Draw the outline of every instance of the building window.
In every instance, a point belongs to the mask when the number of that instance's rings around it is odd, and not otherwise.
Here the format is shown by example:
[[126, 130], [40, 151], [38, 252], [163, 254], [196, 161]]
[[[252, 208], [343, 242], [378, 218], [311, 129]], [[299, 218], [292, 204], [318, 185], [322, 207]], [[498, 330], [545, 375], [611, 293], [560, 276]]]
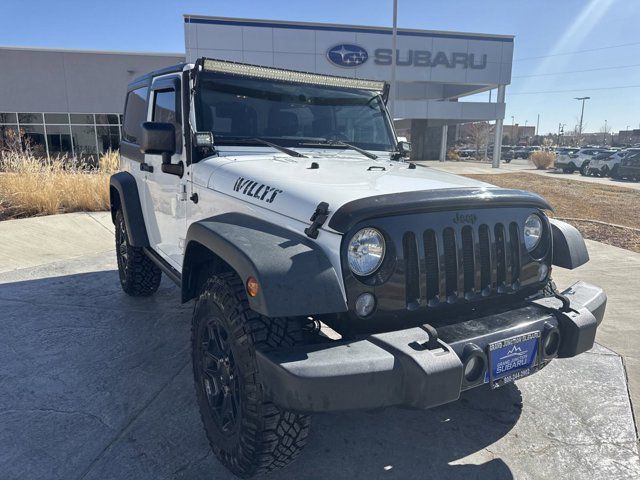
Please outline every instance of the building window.
[[22, 147], [26, 150], [37, 156], [47, 157], [47, 145], [45, 139], [44, 125], [28, 125], [20, 125], [20, 132]]
[[94, 124], [94, 115], [92, 114], [82, 114], [72, 113], [71, 115], [70, 113], [71, 124]]
[[44, 113], [45, 124], [58, 124], [65, 125], [69, 124], [69, 113]]
[[52, 158], [60, 156], [76, 157], [86, 160], [92, 156], [97, 163], [97, 155], [112, 150], [117, 150], [120, 144], [122, 115], [111, 113], [34, 113], [0, 112], [0, 150], [28, 151], [33, 155]]
[[72, 154], [71, 134], [68, 125], [47, 125], [46, 131], [46, 135], [49, 154], [50, 157], [55, 157], [59, 155], [68, 155]]
[[18, 122], [21, 124], [43, 124], [43, 113], [18, 113]]
[[17, 124], [13, 125], [9, 124], [0, 124], [0, 151], [4, 151], [8, 150], [13, 151], [17, 151], [21, 150], [20, 137], [18, 132], [18, 128]]
[[0, 112], [0, 124], [16, 124], [17, 126], [17, 113], [5, 112]]
[[110, 150], [116, 150], [119, 148], [120, 138], [119, 125], [109, 126], [105, 126], [101, 125], [96, 127], [97, 131], [98, 153], [105, 153]]
[[95, 127], [94, 125], [72, 125], [71, 128], [75, 156], [82, 159], [87, 159], [90, 157], [94, 157], [97, 155], [97, 151]]

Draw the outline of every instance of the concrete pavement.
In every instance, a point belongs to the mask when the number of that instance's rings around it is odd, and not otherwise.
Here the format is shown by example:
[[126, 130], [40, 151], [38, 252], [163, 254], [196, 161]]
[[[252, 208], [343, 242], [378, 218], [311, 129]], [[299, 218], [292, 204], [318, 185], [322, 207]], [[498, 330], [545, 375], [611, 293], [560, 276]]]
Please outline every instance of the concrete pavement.
[[[118, 282], [109, 214], [75, 214], [34, 220], [0, 222], [0, 237], [11, 244], [11, 255], [0, 257], [0, 313], [3, 334], [0, 338], [0, 474], [2, 479], [96, 479], [233, 478], [210, 453], [195, 405], [189, 351], [191, 304], [180, 306], [178, 290], [165, 279], [155, 297], [132, 299], [121, 292]], [[538, 374], [496, 391], [481, 389], [465, 393], [458, 402], [427, 411], [390, 409], [375, 413], [359, 412], [315, 416], [309, 446], [295, 464], [269, 478], [341, 478], [466, 479], [529, 479], [640, 478], [640, 461], [622, 359], [611, 350], [599, 346], [575, 359], [557, 360]], [[577, 277], [606, 286], [611, 301], [597, 341], [630, 354], [625, 361], [628, 367], [639, 343], [632, 309], [634, 292], [640, 288], [638, 255], [589, 241], [592, 262], [576, 272], [555, 271], [555, 277], [562, 286]], [[40, 239], [38, 245], [30, 245], [29, 238]]]

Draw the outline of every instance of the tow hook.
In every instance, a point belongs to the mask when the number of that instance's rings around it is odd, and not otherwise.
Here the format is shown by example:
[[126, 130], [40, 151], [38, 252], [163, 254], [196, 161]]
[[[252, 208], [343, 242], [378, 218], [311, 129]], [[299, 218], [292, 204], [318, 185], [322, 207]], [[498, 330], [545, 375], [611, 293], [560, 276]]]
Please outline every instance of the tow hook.
[[562, 302], [562, 307], [561, 305], [560, 311], [564, 313], [573, 312], [577, 312], [571, 308], [571, 303], [569, 299], [564, 295], [558, 291], [554, 283], [550, 282], [549, 285], [550, 290], [553, 296]]
[[319, 203], [310, 219], [312, 223], [309, 227], [304, 229], [304, 233], [309, 237], [315, 239], [318, 237], [319, 230], [328, 218], [328, 212], [329, 204], [326, 202]]

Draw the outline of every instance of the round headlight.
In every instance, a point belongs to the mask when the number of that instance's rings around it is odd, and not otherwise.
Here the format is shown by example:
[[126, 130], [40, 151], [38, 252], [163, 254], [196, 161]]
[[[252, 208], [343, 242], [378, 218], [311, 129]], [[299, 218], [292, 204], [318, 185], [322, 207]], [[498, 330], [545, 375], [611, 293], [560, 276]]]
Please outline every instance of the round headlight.
[[385, 252], [385, 243], [383, 235], [377, 230], [373, 228], [364, 228], [356, 233], [349, 242], [348, 249], [348, 262], [350, 270], [355, 274], [359, 276], [366, 276], [375, 272], [380, 266], [383, 260]]
[[529, 252], [533, 251], [538, 244], [542, 236], [543, 230], [543, 226], [542, 221], [539, 215], [535, 214], [530, 214], [527, 218], [525, 222], [524, 229], [524, 239], [526, 248]]

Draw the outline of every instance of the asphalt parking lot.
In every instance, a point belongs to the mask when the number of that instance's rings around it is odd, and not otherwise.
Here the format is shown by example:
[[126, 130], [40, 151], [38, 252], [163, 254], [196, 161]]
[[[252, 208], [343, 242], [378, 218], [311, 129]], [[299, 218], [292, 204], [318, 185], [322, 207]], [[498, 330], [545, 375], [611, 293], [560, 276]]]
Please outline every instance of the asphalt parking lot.
[[[189, 353], [190, 303], [181, 307], [177, 289], [166, 280], [153, 298], [131, 299], [121, 292], [118, 282], [109, 214], [71, 214], [62, 216], [0, 222], [0, 238], [7, 247], [0, 253], [0, 304], [3, 332], [0, 343], [0, 477], [4, 479], [96, 479], [233, 478], [210, 453], [195, 405]], [[294, 465], [268, 478], [432, 478], [437, 479], [640, 478], [640, 458], [624, 366], [634, 357], [621, 357], [609, 348], [598, 346], [578, 358], [556, 361], [538, 374], [497, 391], [479, 390], [466, 393], [458, 402], [428, 411], [390, 410], [315, 416], [308, 448]], [[621, 342], [624, 335], [630, 353], [638, 335], [631, 304], [640, 281], [631, 264], [640, 256], [589, 241], [593, 261], [580, 272], [556, 272], [561, 286], [578, 277], [605, 286], [610, 296], [608, 311], [597, 339], [607, 346]], [[611, 259], [623, 263], [617, 268], [606, 268]]]
[[581, 176], [577, 171], [572, 174], [566, 174], [559, 170], [537, 170], [530, 161], [526, 159], [515, 159], [508, 163], [502, 162], [499, 168], [492, 168], [491, 162], [466, 161], [460, 162], [448, 161], [444, 162], [432, 161], [418, 162], [427, 166], [452, 173], [459, 174], [500, 174], [516, 172], [526, 172], [539, 175], [578, 181], [616, 186], [640, 190], [640, 182], [636, 182], [625, 180], [616, 180], [606, 177], [606, 178]]

